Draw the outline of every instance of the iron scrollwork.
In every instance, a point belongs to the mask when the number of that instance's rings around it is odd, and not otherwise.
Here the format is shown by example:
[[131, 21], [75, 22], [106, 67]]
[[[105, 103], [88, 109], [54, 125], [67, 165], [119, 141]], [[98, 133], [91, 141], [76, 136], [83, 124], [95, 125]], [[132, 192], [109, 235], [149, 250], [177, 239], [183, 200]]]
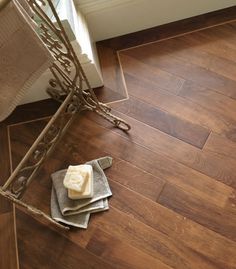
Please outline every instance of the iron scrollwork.
[[[76, 114], [83, 110], [89, 110], [93, 111], [119, 128], [126, 131], [130, 130], [130, 125], [121, 119], [111, 114], [111, 109], [103, 103], [99, 102], [91, 87], [78, 59], [72, 47], [61, 22], [51, 0], [27, 0], [34, 14], [40, 19], [39, 28], [39, 34], [42, 40], [51, 52], [55, 59], [53, 64], [50, 68], [52, 74], [47, 91], [48, 94], [54, 99], [61, 102], [61, 106], [53, 116], [39, 136], [4, 185], [0, 190], [0, 194], [17, 203], [30, 208], [34, 213], [45, 217], [52, 222], [55, 223], [50, 217], [39, 210], [31, 207], [19, 200], [23, 195], [28, 185], [49, 154], [54, 148], [60, 138], [71, 123]], [[48, 17], [43, 8], [46, 4], [49, 6], [56, 21], [56, 24]], [[85, 85], [86, 90], [82, 89]], [[73, 68], [74, 72], [71, 71]]]

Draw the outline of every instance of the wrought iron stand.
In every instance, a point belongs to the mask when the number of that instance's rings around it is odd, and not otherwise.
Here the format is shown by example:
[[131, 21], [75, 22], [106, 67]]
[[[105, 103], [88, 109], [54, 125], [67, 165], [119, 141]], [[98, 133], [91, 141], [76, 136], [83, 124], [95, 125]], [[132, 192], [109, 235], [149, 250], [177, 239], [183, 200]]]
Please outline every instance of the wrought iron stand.
[[[62, 225], [53, 220], [51, 217], [40, 210], [20, 200], [31, 181], [48, 156], [53, 150], [59, 140], [63, 135], [75, 116], [83, 110], [91, 110], [110, 122], [117, 127], [127, 132], [131, 127], [126, 122], [110, 113], [111, 109], [103, 103], [99, 102], [90, 85], [75, 53], [72, 47], [65, 31], [51, 0], [27, 0], [32, 10], [41, 21], [40, 25], [38, 25], [40, 31], [39, 35], [48, 48], [55, 57], [55, 61], [50, 68], [53, 78], [49, 82], [48, 94], [54, 99], [61, 102], [61, 106], [53, 116], [24, 157], [18, 165], [4, 185], [0, 189], [0, 194], [11, 201], [25, 208], [31, 213], [42, 216], [56, 225], [68, 230], [68, 227]], [[46, 5], [49, 6], [56, 20], [56, 24], [47, 16], [42, 7]], [[0, 9], [1, 9], [12, 0], [0, 0]], [[73, 66], [76, 72], [71, 72]], [[85, 85], [88, 90], [82, 90]]]

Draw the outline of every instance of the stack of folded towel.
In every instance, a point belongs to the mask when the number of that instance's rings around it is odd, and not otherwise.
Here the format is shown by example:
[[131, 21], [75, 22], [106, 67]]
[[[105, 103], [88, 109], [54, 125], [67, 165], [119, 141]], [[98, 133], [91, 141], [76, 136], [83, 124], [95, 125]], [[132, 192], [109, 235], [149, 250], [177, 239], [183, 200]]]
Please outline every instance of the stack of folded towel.
[[112, 195], [108, 182], [103, 170], [111, 166], [112, 164], [112, 157], [103, 157], [86, 163], [85, 165], [71, 166], [67, 169], [58, 171], [52, 174], [52, 182], [53, 182], [51, 198], [51, 212], [52, 218], [59, 222], [61, 222], [73, 226], [81, 228], [87, 228], [90, 215], [92, 213], [108, 210], [108, 197]]
[[35, 30], [37, 26], [31, 18], [32, 12], [26, 0], [11, 0], [4, 8], [0, 10], [0, 121], [4, 120], [14, 109], [19, 103], [24, 95], [47, 68], [51, 66], [54, 60], [52, 55], [37, 34]]

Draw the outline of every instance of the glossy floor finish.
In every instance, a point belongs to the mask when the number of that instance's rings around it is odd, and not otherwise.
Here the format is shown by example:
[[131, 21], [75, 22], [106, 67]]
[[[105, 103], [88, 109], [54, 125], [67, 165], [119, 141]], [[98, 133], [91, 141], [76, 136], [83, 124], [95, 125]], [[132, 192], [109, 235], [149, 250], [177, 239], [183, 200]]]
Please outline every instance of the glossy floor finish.
[[[236, 269], [236, 21], [223, 25], [171, 39], [122, 50], [118, 52], [122, 72], [129, 95], [128, 100], [111, 104], [115, 114], [127, 120], [132, 126], [132, 130], [127, 134], [115, 129], [102, 119], [91, 113], [85, 113], [77, 118], [25, 194], [24, 199], [49, 213], [51, 182], [49, 174], [56, 170], [102, 156], [109, 155], [113, 157], [113, 166], [106, 171], [113, 194], [109, 211], [92, 216], [87, 230], [79, 230], [73, 229], [69, 232], [61, 232], [17, 209], [16, 221], [20, 269], [54, 268], [61, 269], [94, 268], [197, 269]], [[10, 119], [7, 126], [2, 126], [2, 141], [10, 140], [9, 146], [2, 143], [11, 157], [11, 163], [14, 168], [48, 120], [56, 105], [46, 102], [32, 114], [32, 119], [27, 118], [31, 108], [21, 114], [21, 121]], [[6, 203], [5, 212], [10, 211]]]

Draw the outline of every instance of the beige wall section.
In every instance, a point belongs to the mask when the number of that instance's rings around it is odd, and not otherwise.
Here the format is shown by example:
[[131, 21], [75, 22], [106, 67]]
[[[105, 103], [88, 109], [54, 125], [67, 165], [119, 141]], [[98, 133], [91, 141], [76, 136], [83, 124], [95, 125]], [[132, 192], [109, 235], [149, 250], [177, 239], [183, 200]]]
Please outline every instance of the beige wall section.
[[163, 24], [202, 14], [231, 6], [236, 5], [236, 0], [73, 0], [79, 7], [85, 16], [94, 41], [98, 41], [149, 28]]

